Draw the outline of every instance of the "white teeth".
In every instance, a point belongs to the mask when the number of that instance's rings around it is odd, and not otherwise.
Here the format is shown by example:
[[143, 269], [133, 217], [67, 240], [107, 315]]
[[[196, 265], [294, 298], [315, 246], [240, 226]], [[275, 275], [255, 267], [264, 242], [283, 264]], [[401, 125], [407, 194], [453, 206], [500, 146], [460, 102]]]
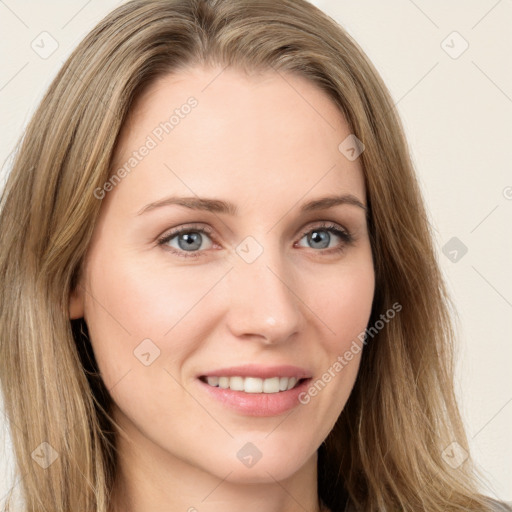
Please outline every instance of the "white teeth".
[[241, 377], [235, 376], [237, 377], [231, 377], [229, 380], [229, 386], [231, 390], [240, 391], [244, 391], [244, 379]]
[[287, 390], [291, 389], [296, 385], [297, 381], [298, 380], [294, 377], [293, 377], [289, 379]]
[[275, 393], [292, 389], [297, 384], [298, 380], [296, 377], [274, 377], [265, 379], [253, 377], [246, 377], [246, 378], [239, 376], [228, 377], [224, 376], [208, 376], [206, 379], [208, 384], [215, 387], [217, 386], [224, 389], [230, 389], [236, 391], [243, 391], [247, 393]]
[[248, 377], [244, 379], [244, 391], [247, 393], [261, 393], [263, 390], [263, 380], [260, 378], [256, 378]]
[[215, 376], [210, 376], [206, 378], [209, 385], [213, 386], [217, 386], [219, 382], [219, 378]]
[[279, 392], [279, 381], [280, 381], [279, 377], [275, 377], [273, 378], [265, 379], [263, 382], [263, 392], [268, 393], [275, 393]]
[[218, 384], [220, 388], [226, 389], [229, 387], [230, 383], [230, 378], [228, 377], [219, 377], [219, 382]]

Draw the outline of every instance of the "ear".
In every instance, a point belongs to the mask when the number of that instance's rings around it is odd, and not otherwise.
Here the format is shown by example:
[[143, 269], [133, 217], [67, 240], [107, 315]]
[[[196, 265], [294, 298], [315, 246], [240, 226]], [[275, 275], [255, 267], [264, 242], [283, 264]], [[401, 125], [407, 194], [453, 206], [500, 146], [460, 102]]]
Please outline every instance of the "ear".
[[85, 292], [83, 286], [79, 283], [74, 290], [70, 293], [69, 302], [69, 311], [70, 319], [76, 319], [84, 317], [84, 298]]

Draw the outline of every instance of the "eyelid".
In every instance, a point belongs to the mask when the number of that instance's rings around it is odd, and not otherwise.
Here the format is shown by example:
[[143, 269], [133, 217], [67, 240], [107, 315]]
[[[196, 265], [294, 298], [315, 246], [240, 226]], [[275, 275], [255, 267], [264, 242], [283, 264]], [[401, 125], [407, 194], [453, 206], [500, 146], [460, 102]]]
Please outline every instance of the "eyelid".
[[352, 238], [353, 234], [346, 228], [337, 223], [330, 221], [316, 221], [321, 223], [320, 224], [312, 223], [314, 225], [308, 225], [308, 227], [304, 229], [301, 235], [301, 239], [312, 231], [316, 229], [323, 229], [328, 230], [337, 231], [343, 234], [348, 238]]
[[177, 236], [183, 233], [194, 232], [205, 233], [214, 241], [213, 233], [213, 229], [207, 225], [199, 224], [186, 224], [188, 225], [183, 225], [166, 232], [162, 235], [158, 237], [157, 242], [157, 246], [162, 246], [164, 250], [173, 253], [181, 253], [179, 254], [185, 253], [184, 257], [186, 257], [198, 255], [204, 251], [199, 251], [191, 252], [187, 253], [187, 251], [179, 251], [173, 248], [169, 247], [163, 247], [165, 244]]
[[[341, 246], [317, 250], [313, 249], [312, 250], [321, 254], [329, 254], [333, 252], [343, 252], [347, 246], [353, 243], [356, 239], [355, 234], [337, 222], [331, 221], [311, 221], [306, 227], [302, 229], [298, 241], [309, 234], [316, 229], [334, 232], [336, 236], [342, 239]], [[214, 231], [210, 226], [198, 223], [199, 224], [188, 224], [180, 226], [169, 231], [158, 237], [157, 241], [157, 245], [162, 247], [164, 250], [185, 258], [189, 257], [196, 258], [201, 256], [207, 250], [191, 251], [184, 251], [169, 247], [164, 247], [166, 243], [182, 233], [194, 232], [205, 233], [211, 238], [213, 243], [217, 243], [213, 235]]]

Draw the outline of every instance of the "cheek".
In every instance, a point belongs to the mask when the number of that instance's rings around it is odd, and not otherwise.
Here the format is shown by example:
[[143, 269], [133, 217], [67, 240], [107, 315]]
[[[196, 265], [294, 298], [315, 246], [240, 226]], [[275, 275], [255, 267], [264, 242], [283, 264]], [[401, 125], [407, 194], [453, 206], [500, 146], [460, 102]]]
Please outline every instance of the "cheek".
[[225, 272], [225, 267], [213, 268], [207, 271], [191, 268], [171, 266], [157, 269], [152, 264], [141, 264], [140, 260], [126, 257], [108, 248], [103, 248], [101, 254], [109, 254], [109, 258], [92, 255], [88, 270], [85, 316], [94, 350], [105, 384], [109, 387], [130, 369], [140, 370], [141, 363], [155, 361], [152, 367], [163, 367], [172, 360], [177, 361], [186, 357], [204, 337], [203, 329], [208, 325], [213, 305], [208, 303], [208, 293]]
[[98, 277], [91, 281], [91, 287], [104, 302], [105, 310], [118, 320], [132, 335], [160, 338], [189, 313], [209, 288], [209, 282], [204, 273], [168, 268], [156, 269], [136, 261], [118, 261], [117, 265], [105, 266], [94, 274]]
[[364, 334], [370, 317], [375, 287], [373, 265], [371, 259], [359, 259], [357, 264], [344, 266], [334, 277], [324, 281], [321, 289], [310, 284], [309, 301], [319, 318], [318, 325], [323, 324], [325, 336], [318, 336], [318, 342], [322, 347], [325, 357], [322, 361], [322, 372], [311, 385], [309, 396], [305, 396], [305, 404], [311, 400], [315, 402], [318, 414], [327, 419], [322, 427], [326, 436], [350, 395], [358, 373], [363, 347]]
[[304, 284], [304, 295], [307, 299], [307, 303], [325, 326], [327, 349], [330, 354], [337, 353], [345, 350], [358, 335], [365, 330], [370, 317], [375, 288], [373, 264], [371, 258], [366, 255], [339, 267], [334, 271], [330, 269], [323, 275], [312, 277]]

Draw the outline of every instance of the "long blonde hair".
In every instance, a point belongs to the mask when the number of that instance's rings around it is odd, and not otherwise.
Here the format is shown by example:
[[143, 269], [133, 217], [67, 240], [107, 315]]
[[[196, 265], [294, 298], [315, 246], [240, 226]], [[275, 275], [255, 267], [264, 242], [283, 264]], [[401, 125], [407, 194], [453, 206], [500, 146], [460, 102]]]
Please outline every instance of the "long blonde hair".
[[[111, 397], [100, 379], [88, 339], [85, 321], [69, 321], [69, 297], [76, 284], [101, 206], [93, 191], [108, 181], [118, 136], [133, 103], [145, 87], [158, 77], [195, 65], [230, 66], [249, 73], [260, 70], [288, 71], [307, 78], [330, 95], [365, 148], [361, 155], [369, 208], [369, 227], [376, 274], [376, 288], [370, 325], [396, 301], [404, 307], [365, 347], [355, 387], [332, 432], [319, 449], [318, 476], [319, 496], [333, 511], [341, 508], [347, 496], [355, 507], [365, 511], [490, 511], [488, 500], [477, 491], [479, 474], [470, 457], [455, 470], [443, 461], [443, 452], [453, 441], [470, 452], [453, 389], [453, 331], [450, 318], [450, 303], [437, 262], [429, 224], [400, 122], [387, 89], [363, 51], [336, 22], [304, 0], [135, 0], [118, 7], [92, 30], [69, 57], [48, 90], [22, 138], [1, 199], [0, 222], [0, 376], [26, 511], [108, 512], [116, 468], [115, 425], [110, 415]], [[57, 459], [45, 469], [35, 462], [37, 456], [52, 459]]]

